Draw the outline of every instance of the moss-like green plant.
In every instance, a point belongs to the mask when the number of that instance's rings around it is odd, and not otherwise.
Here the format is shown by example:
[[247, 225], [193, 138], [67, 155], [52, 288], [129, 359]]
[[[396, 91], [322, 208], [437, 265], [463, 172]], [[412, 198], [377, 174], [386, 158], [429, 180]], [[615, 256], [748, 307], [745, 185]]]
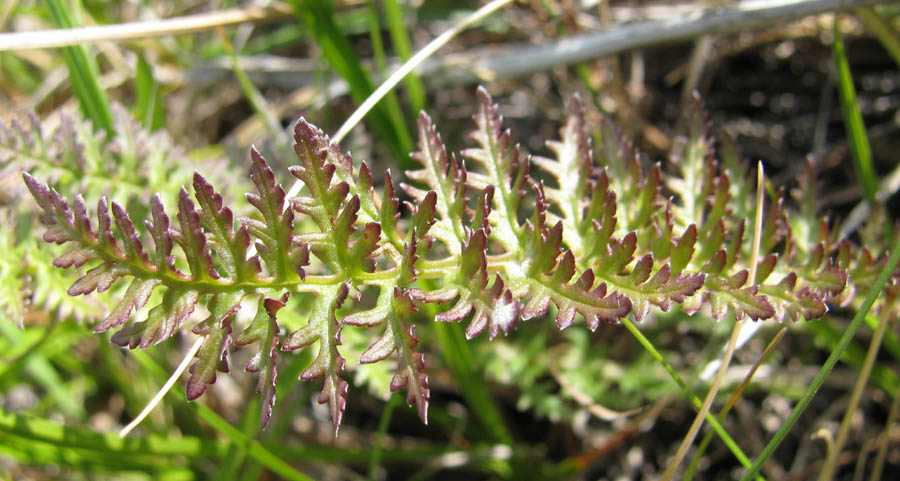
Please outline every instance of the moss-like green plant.
[[[295, 129], [297, 162], [289, 171], [307, 187], [304, 195], [288, 198], [259, 152], [251, 151], [251, 177], [256, 189], [245, 196], [258, 213], [237, 220], [213, 186], [199, 173], [193, 176], [193, 196], [183, 188], [177, 198], [177, 217], [170, 219], [159, 196], [152, 198], [144, 236], [121, 205], [99, 198], [95, 225], [81, 196], [69, 203], [53, 189], [25, 173], [25, 182], [43, 211], [44, 240], [70, 246], [53, 264], [62, 268], [92, 265], [68, 290], [73, 296], [106, 290], [123, 277], [131, 280], [121, 300], [95, 330], [117, 329], [111, 341], [122, 346], [145, 348], [170, 338], [201, 304], [210, 314], [192, 330], [205, 338], [188, 380], [187, 399], [199, 397], [220, 372], [227, 372], [229, 347], [256, 344], [258, 351], [245, 369], [259, 373], [259, 390], [265, 400], [260, 422], [267, 424], [274, 403], [277, 353], [319, 345], [315, 360], [300, 376], [302, 380], [325, 379], [317, 402], [328, 403], [335, 432], [339, 428], [347, 398], [341, 330], [348, 325], [379, 329], [359, 363], [375, 363], [394, 355], [397, 362], [390, 390], [407, 389], [407, 400], [427, 423], [428, 379], [411, 314], [424, 302], [450, 305], [433, 319], [438, 322], [468, 321], [465, 333], [470, 339], [486, 332], [490, 338], [509, 332], [521, 321], [537, 318], [555, 306], [556, 324], [563, 330], [582, 318], [590, 330], [630, 315], [641, 321], [653, 307], [667, 311], [675, 305], [690, 313], [705, 309], [719, 320], [729, 311], [739, 318], [813, 319], [824, 315], [830, 303], [852, 303], [855, 291], [865, 290], [886, 260], [878, 242], [862, 250], [836, 237], [827, 220], [815, 213], [813, 164], [808, 162], [796, 196], [799, 209], [787, 216], [783, 193], [770, 194], [755, 285], [748, 285], [750, 233], [745, 224], [753, 210], [753, 198], [744, 165], [731, 153], [718, 160], [699, 101], [689, 132], [666, 169], [658, 164], [644, 170], [636, 152], [607, 121], [594, 128], [586, 122], [579, 99], [572, 98], [559, 140], [548, 143], [552, 157], [530, 157], [515, 145], [487, 91], [480, 88], [471, 148], [449, 154], [429, 117], [423, 113], [418, 120], [418, 151], [412, 157], [422, 168], [406, 173], [411, 183], [401, 186], [413, 200], [403, 217], [392, 176], [386, 172], [382, 196], [376, 195], [371, 171], [364, 161], [359, 167], [318, 129], [301, 118]], [[306, 324], [293, 332], [282, 333], [277, 313], [296, 292], [313, 296]], [[164, 293], [142, 321], [134, 322], [132, 313], [146, 305], [157, 288]], [[258, 305], [249, 323], [235, 321], [245, 299]], [[374, 308], [355, 307], [365, 289], [378, 290]], [[878, 308], [891, 309], [894, 295], [887, 295]]]

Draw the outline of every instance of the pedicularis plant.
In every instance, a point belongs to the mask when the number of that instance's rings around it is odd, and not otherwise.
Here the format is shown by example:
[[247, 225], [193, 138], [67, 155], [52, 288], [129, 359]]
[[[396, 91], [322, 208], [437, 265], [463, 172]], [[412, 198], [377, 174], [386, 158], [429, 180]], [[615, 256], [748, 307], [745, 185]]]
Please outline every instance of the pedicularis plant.
[[[204, 339], [188, 380], [187, 399], [200, 397], [219, 371], [227, 372], [229, 347], [256, 344], [258, 351], [245, 368], [259, 374], [258, 390], [265, 400], [260, 422], [267, 424], [275, 399], [278, 352], [307, 348], [318, 341], [318, 353], [300, 379], [325, 378], [318, 403], [328, 403], [335, 433], [341, 422], [348, 390], [341, 351], [341, 330], [346, 325], [372, 328], [372, 345], [358, 357], [362, 364], [397, 358], [391, 391], [405, 387], [423, 422], [427, 422], [428, 379], [411, 315], [424, 302], [451, 306], [433, 318], [438, 322], [467, 321], [467, 338], [511, 332], [518, 322], [542, 316], [553, 304], [560, 330], [582, 318], [591, 331], [602, 322], [615, 323], [630, 314], [640, 322], [653, 306], [666, 312], [675, 304], [690, 314], [705, 308], [718, 320], [730, 312], [740, 319], [811, 319], [823, 316], [829, 303], [852, 304], [855, 292], [868, 289], [886, 259], [878, 232], [865, 237], [875, 253], [838, 238], [816, 211], [812, 162], [808, 162], [795, 195], [797, 210], [787, 217], [782, 192], [769, 194], [758, 266], [749, 266], [754, 202], [746, 168], [732, 153], [716, 158], [707, 123], [699, 104], [688, 134], [665, 171], [658, 163], [645, 170], [636, 153], [606, 121], [596, 128], [587, 124], [578, 98], [571, 99], [560, 140], [547, 143], [553, 157], [530, 157], [515, 145], [487, 91], [479, 89], [472, 144], [457, 156], [448, 153], [428, 115], [418, 117], [418, 150], [413, 156], [422, 169], [405, 173], [411, 183], [400, 185], [413, 200], [403, 217], [392, 177], [386, 172], [382, 196], [375, 194], [371, 169], [363, 162], [359, 167], [318, 129], [301, 118], [295, 129], [295, 150], [299, 163], [289, 169], [306, 187], [305, 194], [289, 199], [258, 151], [251, 150], [251, 179], [257, 189], [245, 197], [259, 213], [237, 220], [212, 185], [199, 172], [193, 176], [193, 196], [182, 187], [174, 220], [167, 214], [159, 195], [152, 198], [144, 236], [121, 205], [100, 198], [94, 226], [81, 196], [69, 204], [56, 191], [25, 173], [25, 182], [43, 211], [44, 240], [70, 246], [53, 264], [60, 268], [93, 266], [67, 290], [74, 297], [108, 289], [121, 278], [131, 278], [121, 301], [96, 328], [97, 333], [117, 328], [111, 340], [121, 346], [145, 348], [170, 338], [201, 304], [210, 314], [192, 329]], [[313, 295], [306, 325], [288, 334], [279, 330], [278, 313], [292, 294]], [[894, 309], [897, 289], [896, 275], [876, 309]], [[142, 322], [133, 321], [131, 314], [145, 306], [156, 289], [163, 292]], [[364, 290], [378, 290], [374, 308], [356, 307]], [[258, 305], [247, 323], [235, 320], [243, 302]], [[756, 285], [748, 285], [748, 272], [757, 268]]]

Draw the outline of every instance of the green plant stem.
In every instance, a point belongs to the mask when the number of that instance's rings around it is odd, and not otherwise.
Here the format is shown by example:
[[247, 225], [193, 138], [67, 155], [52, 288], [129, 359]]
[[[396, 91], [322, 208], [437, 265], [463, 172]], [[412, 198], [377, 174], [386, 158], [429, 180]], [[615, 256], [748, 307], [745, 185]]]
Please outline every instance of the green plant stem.
[[870, 375], [888, 323], [888, 316], [881, 316], [880, 320], [872, 339], [863, 365], [852, 392], [849, 404], [846, 410], [835, 442], [829, 451], [818, 478], [819, 481], [826, 481], [832, 478], [837, 465], [838, 457], [846, 441], [850, 428], [852, 418], [855, 413]]
[[887, 281], [900, 259], [900, 239], [892, 249], [890, 258], [882, 270], [862, 305], [841, 337], [838, 345], [834, 348], [823, 366], [791, 413], [767, 445], [755, 460], [750, 468], [740, 480], [747, 481], [758, 473], [762, 466], [780, 444], [797, 421], [844, 352], [872, 306], [879, 296]]
[[[621, 319], [625, 326], [637, 340], [664, 368], [682, 390], [695, 407], [699, 409], [702, 404], [701, 400], [695, 395], [679, 375], [663, 357], [653, 345], [634, 324], [627, 316]], [[751, 465], [749, 458], [743, 452], [731, 436], [726, 432], [719, 421], [710, 413], [706, 413], [706, 420], [723, 441], [729, 449], [743, 466], [748, 467]], [[759, 481], [764, 478], [758, 477]]]
[[871, 7], [866, 7], [854, 11], [855, 15], [861, 19], [865, 25], [876, 37], [895, 62], [900, 66], [900, 37], [890, 24], [886, 21]]

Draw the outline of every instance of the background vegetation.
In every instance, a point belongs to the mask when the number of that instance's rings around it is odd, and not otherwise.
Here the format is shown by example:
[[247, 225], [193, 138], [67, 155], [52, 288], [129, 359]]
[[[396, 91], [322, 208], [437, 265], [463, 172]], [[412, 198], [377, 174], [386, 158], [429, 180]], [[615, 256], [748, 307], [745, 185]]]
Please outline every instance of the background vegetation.
[[[187, 2], [7, 1], [0, 6], [0, 31], [11, 32], [113, 24], [212, 14], [199, 32], [176, 32], [167, 23], [137, 39], [93, 41], [75, 46], [28, 49], [21, 43], [50, 37], [0, 34], [0, 216], [0, 301], [5, 319], [0, 324], [0, 475], [15, 479], [656, 479], [669, 465], [697, 410], [655, 354], [702, 400], [734, 320], [654, 312], [638, 326], [654, 351], [621, 326], [558, 331], [550, 319], [523, 324], [508, 336], [464, 342], [462, 326], [416, 322], [431, 387], [430, 424], [424, 427], [401, 393], [385, 398], [391, 373], [379, 365], [359, 370], [348, 358], [351, 406], [335, 439], [327, 408], [315, 403], [318, 383], [293, 382], [312, 360], [307, 352], [280, 355], [277, 405], [267, 430], [260, 432], [256, 377], [239, 371], [251, 354], [237, 349], [232, 354], [233, 375], [221, 376], [201, 399], [187, 404], [180, 382], [135, 433], [122, 440], [115, 433], [138, 414], [194, 343], [189, 334], [143, 351], [123, 351], [91, 330], [109, 307], [107, 297], [66, 297], [73, 274], [51, 267], [55, 251], [39, 244], [37, 208], [20, 179], [26, 169], [70, 194], [82, 193], [90, 200], [104, 194], [123, 204], [135, 219], [145, 218], [152, 193], [161, 192], [166, 205], [175, 205], [178, 188], [200, 170], [231, 202], [251, 190], [247, 159], [251, 143], [264, 152], [281, 184], [292, 185], [285, 167], [295, 163], [287, 130], [300, 114], [331, 134], [400, 62], [481, 5], [455, 2]], [[715, 29], [643, 44], [639, 34], [613, 52], [589, 51], [564, 66], [559, 51], [542, 50], [572, 36], [668, 19], [706, 8], [711, 15], [730, 8], [713, 2], [536, 1], [511, 4], [461, 34], [392, 92], [343, 141], [344, 150], [368, 161], [374, 172], [409, 170], [417, 111], [427, 109], [452, 149], [462, 146], [476, 108], [475, 84], [486, 84], [522, 147], [542, 155], [564, 121], [565, 99], [577, 91], [585, 100], [590, 122], [606, 114], [645, 155], [647, 165], [668, 157], [690, 126], [691, 91], [699, 90], [719, 139], [717, 151], [765, 162], [770, 189], [794, 188], [805, 156], [817, 158], [819, 189], [814, 211], [831, 211], [854, 241], [881, 235], [892, 246], [896, 229], [860, 235], [853, 219], [877, 230], [897, 212], [900, 89], [898, 8], [890, 6], [743, 23], [725, 33]], [[891, 479], [900, 468], [896, 427], [900, 350], [896, 327], [868, 315], [825, 382], [760, 473], [768, 479], [808, 479], [820, 472], [843, 424], [849, 427], [847, 442], [833, 454], [835, 479]], [[764, 323], [735, 356], [712, 412], [717, 414], [734, 392], [731, 411], [721, 422], [752, 462], [777, 432], [840, 342], [856, 311], [834, 309], [820, 322]], [[729, 480], [745, 475], [740, 462], [717, 437], [695, 444], [678, 476]], [[362, 353], [372, 339], [347, 328], [343, 343]], [[288, 323], [303, 323], [299, 295], [279, 314]], [[882, 344], [882, 354], [867, 356], [867, 348]], [[228, 24], [231, 12], [249, 21]], [[758, 364], [748, 387], [738, 386]], [[870, 369], [871, 381], [853, 389]]]

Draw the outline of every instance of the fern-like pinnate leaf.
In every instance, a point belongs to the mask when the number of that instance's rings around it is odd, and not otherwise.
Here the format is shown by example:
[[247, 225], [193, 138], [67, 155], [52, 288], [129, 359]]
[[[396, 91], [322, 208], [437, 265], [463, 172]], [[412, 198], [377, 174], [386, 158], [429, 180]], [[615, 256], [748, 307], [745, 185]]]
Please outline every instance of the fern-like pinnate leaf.
[[[749, 266], [751, 237], [744, 223], [753, 210], [752, 188], [746, 186], [746, 168], [730, 154], [720, 164], [699, 99], [686, 137], [675, 152], [675, 168], [647, 164], [608, 121], [592, 122], [577, 96], [569, 101], [560, 139], [548, 142], [549, 157], [533, 157], [518, 146], [488, 92], [479, 88], [471, 148], [450, 154], [430, 117], [423, 113], [418, 120], [419, 147], [412, 157], [420, 166], [401, 187], [412, 200], [403, 209], [389, 171], [379, 196], [367, 163], [356, 165], [320, 130], [301, 118], [294, 129], [297, 164], [288, 170], [307, 187], [302, 196], [288, 198], [258, 150], [250, 150], [250, 179], [256, 189], [245, 197], [256, 213], [236, 219], [221, 193], [200, 173], [177, 195], [175, 218], [168, 216], [160, 196], [152, 197], [143, 233], [119, 204], [100, 198], [93, 222], [80, 196], [69, 203], [53, 189], [26, 173], [25, 182], [42, 211], [46, 241], [68, 246], [53, 264], [62, 268], [88, 268], [68, 291], [75, 296], [106, 290], [122, 278], [131, 279], [119, 302], [95, 328], [99, 332], [114, 329], [113, 343], [142, 349], [171, 337], [186, 323], [204, 340], [188, 380], [188, 399], [199, 397], [221, 372], [227, 372], [229, 349], [253, 344], [257, 351], [244, 369], [258, 374], [257, 390], [262, 396], [261, 423], [267, 425], [275, 402], [278, 350], [316, 349], [314, 360], [299, 379], [323, 383], [318, 401], [326, 405], [336, 434], [347, 406], [346, 354], [341, 334], [346, 326], [378, 332], [358, 357], [361, 365], [396, 359], [390, 390], [406, 389], [408, 402], [426, 423], [430, 391], [423, 349], [415, 333], [422, 302], [442, 305], [432, 322], [466, 322], [466, 337], [507, 335], [522, 321], [538, 318], [555, 306], [557, 327], [565, 329], [580, 321], [592, 330], [632, 314], [638, 322], [657, 310], [705, 311], [718, 320], [727, 314], [754, 319], [812, 319], [824, 315], [830, 303], [855, 303], [853, 293], [871, 283], [884, 257], [838, 240], [809, 197], [798, 196], [799, 214], [788, 215], [783, 194], [768, 195], [759, 265]], [[278, 316], [290, 297], [303, 298], [305, 325], [284, 334]], [[801, 190], [813, 190], [814, 165], [809, 162]], [[258, 305], [249, 322], [237, 314], [243, 304]], [[142, 320], [133, 319], [152, 299], [159, 299]], [[750, 269], [757, 269], [756, 282], [749, 284]], [[374, 303], [361, 297], [377, 292]]]
[[[34, 114], [19, 118], [13, 117], [8, 124], [0, 123], [0, 178], [12, 178], [24, 170], [37, 177], [53, 179], [54, 184], [67, 190], [80, 192], [87, 198], [95, 199], [102, 195], [117, 199], [135, 219], [150, 217], [150, 206], [143, 205], [151, 193], [161, 191], [166, 202], [176, 202], [179, 186], [190, 181], [191, 171], [164, 130], [151, 134], [132, 118], [131, 113], [122, 106], [114, 104], [112, 108], [118, 131], [112, 138], [106, 138], [106, 132], [95, 133], [91, 122], [63, 109], [58, 113], [58, 121], [44, 126]], [[4, 217], [3, 228], [0, 232], [0, 244], [11, 247], [4, 250], [4, 259], [12, 268], [0, 272], [3, 278], [15, 276], [18, 282], [3, 282], [9, 289], [0, 291], [0, 303], [11, 317], [18, 322], [32, 310], [52, 311], [60, 318], [102, 320], [110, 299], [122, 294], [125, 286], [114, 294], [87, 297], [73, 297], [64, 295], [72, 280], [61, 269], [48, 269], [50, 253], [37, 248], [30, 237], [22, 234], [32, 230], [31, 221], [37, 217], [35, 203], [22, 201], [28, 196], [25, 184], [6, 184], [0, 196], [0, 214]], [[81, 263], [89, 253], [84, 249], [72, 249], [67, 258], [60, 259], [56, 264]], [[137, 282], [127, 295], [138, 301], [149, 286], [144, 282]], [[122, 323], [129, 313], [119, 309], [118, 317]], [[108, 321], [115, 323], [117, 318], [111, 316]], [[99, 331], [110, 327], [98, 325]], [[204, 165], [191, 162], [195, 168]]]
[[404, 319], [417, 310], [415, 305], [408, 292], [395, 288], [392, 301], [392, 311], [386, 322], [384, 333], [360, 356], [360, 364], [366, 364], [381, 361], [396, 352], [398, 360], [398, 368], [391, 381], [390, 388], [392, 392], [406, 387], [408, 392], [407, 400], [410, 405], [415, 404], [418, 408], [419, 416], [423, 423], [427, 424], [427, 411], [430, 392], [428, 385], [428, 378], [424, 368], [424, 355], [414, 350], [419, 341], [415, 333], [415, 325], [407, 326]]
[[256, 342], [259, 342], [259, 350], [250, 360], [245, 367], [245, 371], [258, 373], [259, 379], [256, 391], [262, 396], [261, 414], [261, 426], [265, 427], [270, 420], [276, 397], [277, 373], [277, 357], [279, 342], [279, 328], [276, 318], [278, 310], [284, 307], [289, 297], [287, 292], [281, 299], [274, 299], [261, 297], [259, 303], [256, 314], [252, 321], [234, 341], [235, 346], [241, 346]]
[[348, 284], [344, 283], [321, 293], [311, 311], [308, 325], [288, 335], [281, 349], [290, 351], [306, 347], [318, 340], [319, 350], [314, 361], [300, 376], [301, 381], [324, 377], [323, 389], [317, 399], [320, 404], [329, 403], [330, 416], [337, 435], [345, 407], [348, 384], [343, 378], [345, 361], [338, 349], [342, 326], [335, 317], [335, 312], [342, 304], [348, 295]]

